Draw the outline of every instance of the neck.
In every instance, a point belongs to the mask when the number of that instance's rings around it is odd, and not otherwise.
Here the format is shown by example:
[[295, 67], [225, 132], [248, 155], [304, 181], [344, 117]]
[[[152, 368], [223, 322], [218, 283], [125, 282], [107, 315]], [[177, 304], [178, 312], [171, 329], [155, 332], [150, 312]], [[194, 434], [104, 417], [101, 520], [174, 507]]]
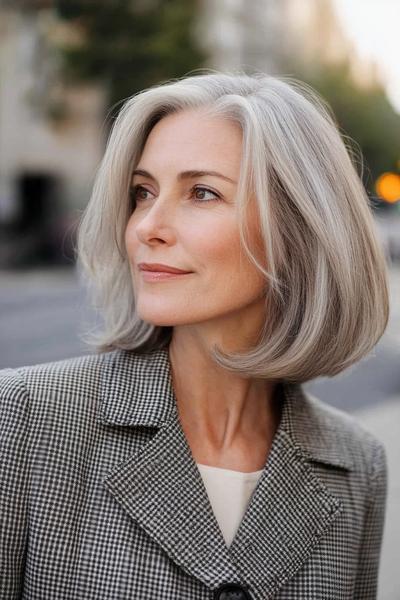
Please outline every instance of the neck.
[[[206, 339], [193, 334], [190, 330], [177, 328], [173, 333], [169, 349], [172, 378], [180, 419], [188, 440], [196, 447], [201, 448], [210, 455], [225, 457], [235, 449], [246, 447], [247, 442], [260, 440], [269, 444], [277, 427], [277, 410], [273, 401], [276, 383], [260, 379], [245, 379], [223, 369], [214, 363], [210, 357], [210, 349], [216, 342], [220, 348], [222, 344], [214, 337]], [[235, 350], [230, 346], [229, 351]], [[227, 351], [226, 345], [223, 350]]]

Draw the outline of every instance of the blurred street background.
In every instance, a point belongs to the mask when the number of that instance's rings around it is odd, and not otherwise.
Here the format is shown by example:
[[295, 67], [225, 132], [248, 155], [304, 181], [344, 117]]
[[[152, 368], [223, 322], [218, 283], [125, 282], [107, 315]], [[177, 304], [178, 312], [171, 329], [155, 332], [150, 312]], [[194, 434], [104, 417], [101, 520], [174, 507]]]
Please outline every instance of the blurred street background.
[[389, 465], [389, 491], [378, 600], [400, 600], [400, 372], [400, 72], [400, 0], [156, 0], [117, 0], [95, 3], [88, 0], [3, 0], [0, 9], [0, 369], [57, 360], [90, 352], [81, 334], [96, 325], [98, 317], [90, 306], [75, 265], [74, 247], [78, 221], [89, 199], [92, 186], [111, 126], [124, 100], [148, 86], [204, 68], [288, 75], [309, 83], [329, 102], [366, 188], [390, 271], [391, 311], [389, 327], [371, 355], [338, 377], [313, 381], [305, 389], [333, 405], [352, 414], [386, 445]]

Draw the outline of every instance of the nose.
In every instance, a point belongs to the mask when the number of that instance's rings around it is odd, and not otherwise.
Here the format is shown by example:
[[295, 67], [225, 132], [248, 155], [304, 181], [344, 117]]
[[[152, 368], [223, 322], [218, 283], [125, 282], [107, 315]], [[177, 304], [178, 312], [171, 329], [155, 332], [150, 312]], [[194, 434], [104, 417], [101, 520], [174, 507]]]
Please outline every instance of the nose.
[[136, 223], [135, 229], [137, 237], [142, 243], [149, 244], [162, 242], [171, 243], [175, 238], [175, 233], [174, 222], [175, 218], [171, 204], [167, 202], [159, 196], [154, 202], [150, 208], [142, 212]]

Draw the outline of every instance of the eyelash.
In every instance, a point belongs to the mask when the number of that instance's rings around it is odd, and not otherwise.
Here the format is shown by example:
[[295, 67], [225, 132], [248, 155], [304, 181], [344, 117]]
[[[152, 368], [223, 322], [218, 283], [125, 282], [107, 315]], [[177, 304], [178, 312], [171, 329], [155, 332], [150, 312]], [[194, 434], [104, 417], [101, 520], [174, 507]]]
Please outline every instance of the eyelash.
[[[210, 193], [215, 197], [207, 200], [205, 199], [197, 199], [196, 201], [200, 203], [206, 203], [221, 200], [221, 197], [215, 192], [205, 187], [201, 186], [194, 186], [190, 191], [191, 197], [196, 191], [201, 190]], [[146, 188], [139, 184], [134, 186], [130, 190], [130, 197], [133, 203], [137, 201], [136, 196], [139, 190], [143, 190], [150, 193]]]

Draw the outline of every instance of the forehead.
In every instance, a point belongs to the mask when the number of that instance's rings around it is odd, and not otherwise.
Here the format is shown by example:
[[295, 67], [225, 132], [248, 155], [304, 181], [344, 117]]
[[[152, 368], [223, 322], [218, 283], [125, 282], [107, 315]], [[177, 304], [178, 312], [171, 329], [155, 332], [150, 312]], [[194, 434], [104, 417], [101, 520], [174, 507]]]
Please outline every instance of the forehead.
[[171, 114], [161, 119], [151, 130], [144, 147], [140, 161], [140, 165], [144, 167], [145, 161], [163, 161], [184, 160], [192, 163], [189, 168], [199, 168], [210, 167], [210, 160], [214, 168], [216, 162], [220, 167], [237, 168], [240, 162], [242, 147], [242, 133], [239, 125], [229, 120], [219, 116], [212, 116], [199, 109], [193, 109]]

